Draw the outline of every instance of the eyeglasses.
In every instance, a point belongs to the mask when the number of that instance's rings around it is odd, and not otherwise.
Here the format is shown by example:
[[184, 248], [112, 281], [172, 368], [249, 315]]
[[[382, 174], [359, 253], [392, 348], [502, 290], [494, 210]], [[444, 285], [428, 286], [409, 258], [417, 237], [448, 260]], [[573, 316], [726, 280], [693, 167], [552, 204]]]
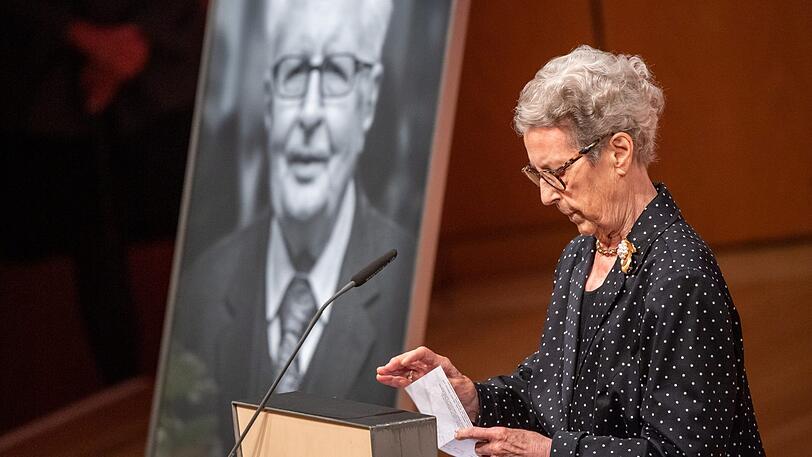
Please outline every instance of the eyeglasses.
[[591, 151], [595, 147], [599, 144], [602, 138], [600, 138], [579, 150], [578, 155], [565, 162], [562, 166], [555, 169], [543, 169], [539, 171], [531, 164], [524, 166], [521, 170], [526, 177], [537, 186], [540, 186], [541, 179], [557, 190], [562, 191], [566, 190], [566, 184], [561, 178], [568, 168]]
[[322, 97], [327, 98], [341, 97], [347, 95], [353, 88], [358, 74], [361, 70], [373, 67], [372, 63], [362, 61], [353, 55], [348, 53], [326, 54], [319, 65], [312, 64], [309, 57], [304, 55], [290, 55], [280, 58], [272, 68], [272, 80], [275, 93], [281, 98], [299, 99], [305, 96], [307, 89], [311, 72], [315, 70], [320, 73], [320, 93]]

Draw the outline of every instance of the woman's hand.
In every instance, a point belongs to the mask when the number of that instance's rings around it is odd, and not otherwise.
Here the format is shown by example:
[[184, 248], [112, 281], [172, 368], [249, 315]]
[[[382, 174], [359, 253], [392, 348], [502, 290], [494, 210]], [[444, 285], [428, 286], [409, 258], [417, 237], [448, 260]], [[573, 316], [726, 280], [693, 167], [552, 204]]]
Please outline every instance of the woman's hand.
[[498, 457], [510, 457], [514, 456], [531, 457], [549, 457], [552, 440], [538, 433], [525, 430], [500, 427], [484, 428], [474, 427], [456, 431], [455, 438], [459, 440], [466, 439], [472, 439], [480, 441], [475, 448], [477, 454]]
[[478, 395], [473, 382], [469, 378], [458, 371], [447, 357], [440, 356], [429, 349], [421, 346], [413, 350], [394, 357], [385, 365], [377, 368], [377, 374], [376, 379], [380, 382], [391, 387], [399, 388], [406, 387], [438, 366], [441, 366], [465, 409], [472, 421], [476, 420], [479, 410]]

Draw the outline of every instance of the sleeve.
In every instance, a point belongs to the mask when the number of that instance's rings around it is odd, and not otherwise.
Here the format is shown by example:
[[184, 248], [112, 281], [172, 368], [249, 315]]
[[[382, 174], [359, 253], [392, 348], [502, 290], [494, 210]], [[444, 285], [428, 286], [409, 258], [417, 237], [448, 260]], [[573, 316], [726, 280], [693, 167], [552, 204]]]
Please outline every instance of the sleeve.
[[643, 456], [724, 455], [736, 414], [737, 374], [741, 367], [739, 340], [735, 338], [735, 323], [731, 303], [725, 288], [700, 271], [691, 270], [675, 273], [656, 282], [645, 297], [641, 334], [640, 356], [642, 371], [641, 437], [625, 439], [607, 436], [598, 436], [583, 432], [559, 432], [553, 438], [551, 456], [583, 456], [606, 455]]
[[538, 351], [524, 360], [513, 374], [491, 378], [484, 382], [475, 384], [479, 397], [480, 411], [475, 425], [483, 427], [492, 427], [497, 426], [524, 429], [544, 433], [534, 411], [528, 392], [530, 376], [534, 364], [538, 363]]

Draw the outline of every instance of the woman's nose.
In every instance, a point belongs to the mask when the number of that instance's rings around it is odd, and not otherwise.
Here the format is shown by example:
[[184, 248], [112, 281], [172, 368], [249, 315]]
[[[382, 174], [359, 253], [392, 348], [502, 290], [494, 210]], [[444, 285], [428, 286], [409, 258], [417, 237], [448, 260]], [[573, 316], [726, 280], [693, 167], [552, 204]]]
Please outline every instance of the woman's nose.
[[557, 190], [548, 184], [542, 181], [540, 187], [540, 198], [543, 204], [547, 206], [553, 205], [560, 197]]

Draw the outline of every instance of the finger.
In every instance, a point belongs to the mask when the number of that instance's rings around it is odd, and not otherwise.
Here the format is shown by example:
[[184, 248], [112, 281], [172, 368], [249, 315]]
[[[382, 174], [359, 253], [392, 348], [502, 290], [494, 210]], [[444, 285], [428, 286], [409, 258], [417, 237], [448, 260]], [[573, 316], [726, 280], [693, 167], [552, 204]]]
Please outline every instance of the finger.
[[411, 367], [426, 373], [439, 366], [441, 367], [449, 379], [452, 380], [463, 376], [455, 366], [451, 362], [448, 358], [435, 353], [426, 347], [420, 347], [411, 352], [404, 355], [403, 363]]
[[402, 388], [407, 386], [412, 383], [408, 379], [404, 377], [397, 376], [381, 375], [376, 375], [376, 380], [381, 383], [388, 386], [396, 388]]
[[409, 369], [404, 368], [392, 369], [388, 369], [385, 367], [378, 367], [376, 370], [376, 374], [380, 375], [393, 376], [402, 376], [404, 377], [408, 375]]
[[376, 372], [380, 374], [395, 374], [404, 371], [404, 368], [397, 362], [389, 362], [387, 365], [381, 366], [376, 369]]
[[410, 365], [418, 363], [421, 363], [427, 366], [431, 365], [433, 367], [437, 365], [436, 360], [438, 356], [424, 345], [404, 354], [401, 363], [404, 365]]
[[411, 382], [415, 381], [424, 375], [425, 373], [417, 369], [404, 368], [396, 370], [388, 371], [378, 371], [377, 374], [379, 375], [397, 377], [407, 379]]
[[455, 435], [458, 434], [463, 438], [456, 438], [459, 439], [473, 439], [492, 442], [500, 441], [504, 441], [507, 437], [509, 429], [502, 427], [491, 427], [487, 428], [483, 427], [472, 427], [470, 428], [459, 429]]
[[458, 429], [455, 433], [455, 438], [459, 440], [466, 439], [471, 439], [487, 441], [492, 437], [491, 434], [490, 429], [486, 428], [478, 427], [471, 427], [469, 428]]
[[421, 372], [411, 369], [403, 369], [386, 372], [377, 371], [376, 376], [387, 381], [391, 380], [398, 383], [404, 383], [408, 385], [417, 380], [424, 375], [420, 373]]
[[385, 365], [375, 370], [381, 374], [401, 374], [405, 375], [408, 371], [412, 370], [421, 375], [426, 373], [438, 365], [430, 360], [425, 360], [426, 355], [431, 359], [436, 358], [435, 354], [425, 347], [421, 347], [404, 353], [394, 357]]
[[387, 373], [398, 371], [403, 369], [402, 360], [407, 353], [403, 353], [394, 357], [392, 357], [388, 363], [384, 365], [377, 368], [377, 372], [382, 374]]
[[490, 456], [495, 455], [499, 455], [501, 448], [495, 444], [490, 442], [480, 442], [475, 445], [475, 451], [477, 455]]

